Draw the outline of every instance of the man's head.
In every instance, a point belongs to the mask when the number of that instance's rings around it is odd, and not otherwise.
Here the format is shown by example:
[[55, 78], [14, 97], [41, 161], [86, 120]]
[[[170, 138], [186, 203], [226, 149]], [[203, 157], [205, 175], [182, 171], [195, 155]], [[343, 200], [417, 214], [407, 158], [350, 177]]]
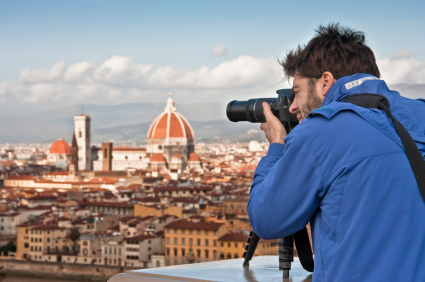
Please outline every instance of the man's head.
[[295, 98], [290, 108], [291, 113], [296, 113], [299, 120], [306, 118], [309, 113], [314, 109], [320, 107], [328, 91], [335, 81], [342, 77], [352, 75], [358, 73], [366, 73], [374, 75], [379, 78], [380, 74], [373, 51], [365, 44], [365, 37], [363, 32], [355, 31], [349, 28], [339, 26], [339, 24], [331, 24], [328, 26], [321, 26], [316, 30], [317, 34], [306, 46], [299, 46], [295, 49], [290, 51], [281, 63], [283, 67], [286, 78], [294, 78], [293, 85], [293, 89], [295, 93]]

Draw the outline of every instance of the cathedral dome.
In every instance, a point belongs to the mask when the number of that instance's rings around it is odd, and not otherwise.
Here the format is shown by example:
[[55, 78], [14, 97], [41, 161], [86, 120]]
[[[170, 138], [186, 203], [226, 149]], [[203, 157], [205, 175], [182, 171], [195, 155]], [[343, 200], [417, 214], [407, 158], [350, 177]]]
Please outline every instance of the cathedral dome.
[[159, 153], [155, 154], [154, 154], [150, 160], [151, 164], [153, 162], [162, 163], [166, 163], [166, 159], [165, 159], [164, 155], [163, 155]]
[[193, 152], [191, 153], [190, 153], [189, 157], [188, 162], [200, 162], [201, 160], [199, 156], [199, 155], [194, 152]]
[[68, 155], [71, 154], [71, 149], [68, 143], [65, 141], [61, 139], [59, 139], [53, 143], [49, 150], [49, 154], [64, 154]]
[[163, 113], [158, 116], [151, 125], [148, 132], [148, 139], [154, 139], [177, 138], [182, 138], [193, 139], [194, 135], [193, 131], [189, 123], [181, 114], [177, 112], [170, 94], [170, 97], [168, 98], [167, 105]]

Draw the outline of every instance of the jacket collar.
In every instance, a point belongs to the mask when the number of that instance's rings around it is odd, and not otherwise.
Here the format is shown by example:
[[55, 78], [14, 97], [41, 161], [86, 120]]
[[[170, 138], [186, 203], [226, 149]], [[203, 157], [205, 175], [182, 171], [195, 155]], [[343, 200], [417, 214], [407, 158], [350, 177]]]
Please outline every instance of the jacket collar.
[[332, 102], [339, 102], [343, 100], [349, 96], [356, 94], [367, 93], [378, 93], [378, 91], [384, 84], [387, 91], [388, 89], [386, 83], [373, 75], [367, 74], [359, 73], [349, 76], [343, 77], [337, 80], [331, 87], [325, 97], [324, 101], [322, 102], [322, 106], [328, 105]]

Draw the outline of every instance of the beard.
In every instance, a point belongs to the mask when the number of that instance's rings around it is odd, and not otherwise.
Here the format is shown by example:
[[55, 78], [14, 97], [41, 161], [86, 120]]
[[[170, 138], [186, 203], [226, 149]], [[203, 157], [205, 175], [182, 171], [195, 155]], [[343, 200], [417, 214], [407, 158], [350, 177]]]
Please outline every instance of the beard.
[[297, 116], [298, 114], [303, 118], [301, 119], [305, 119], [311, 111], [317, 108], [321, 107], [322, 101], [317, 94], [317, 92], [315, 86], [315, 79], [314, 81], [310, 81], [309, 85], [309, 89], [307, 101], [305, 105], [299, 107], [298, 111], [296, 112]]

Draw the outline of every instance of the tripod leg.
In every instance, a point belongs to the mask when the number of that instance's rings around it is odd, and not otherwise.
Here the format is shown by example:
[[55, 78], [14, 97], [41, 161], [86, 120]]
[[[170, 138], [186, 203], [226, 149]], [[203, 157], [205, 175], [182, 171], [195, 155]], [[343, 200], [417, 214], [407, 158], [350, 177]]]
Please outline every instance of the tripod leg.
[[243, 253], [244, 261], [243, 266], [249, 266], [249, 262], [252, 258], [254, 254], [257, 247], [259, 240], [260, 242], [260, 237], [255, 233], [252, 230], [249, 235], [251, 237], [249, 237], [247, 242], [248, 244], [246, 245], [244, 255]]
[[293, 260], [293, 239], [292, 235], [284, 238], [282, 238], [278, 240], [279, 250], [279, 270], [283, 270], [283, 277], [288, 279], [289, 275], [289, 271], [291, 268], [291, 263]]

